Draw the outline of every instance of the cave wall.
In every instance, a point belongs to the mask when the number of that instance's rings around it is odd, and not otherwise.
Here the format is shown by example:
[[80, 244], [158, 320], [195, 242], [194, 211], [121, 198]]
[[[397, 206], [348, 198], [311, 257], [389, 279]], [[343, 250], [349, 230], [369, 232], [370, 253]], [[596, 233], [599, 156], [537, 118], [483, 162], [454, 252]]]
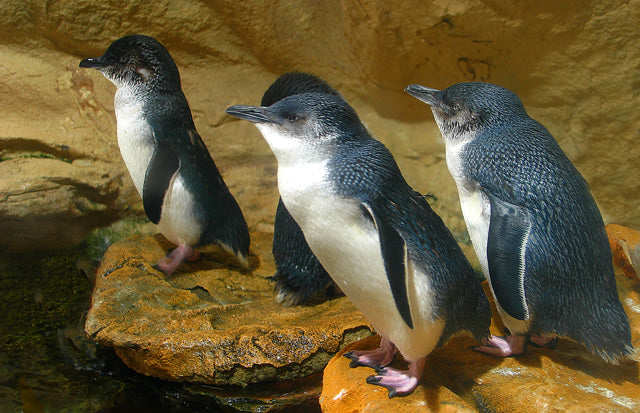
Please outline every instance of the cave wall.
[[272, 227], [277, 197], [274, 157], [254, 126], [226, 116], [223, 109], [233, 104], [258, 104], [265, 89], [279, 74], [292, 70], [309, 71], [327, 80], [352, 104], [373, 134], [390, 148], [409, 183], [417, 190], [437, 196], [433, 206], [455, 233], [464, 233], [455, 186], [447, 171], [440, 134], [427, 107], [402, 92], [412, 82], [440, 89], [457, 82], [479, 80], [500, 84], [517, 92], [531, 115], [545, 125], [588, 181], [606, 222], [640, 227], [640, 167], [638, 146], [640, 89], [640, 24], [640, 1], [513, 2], [492, 0], [420, 1], [387, 2], [374, 0], [344, 1], [156, 1], [28, 1], [0, 0], [0, 243], [0, 247], [16, 251], [62, 247], [81, 241], [91, 229], [125, 216], [143, 214], [142, 205], [120, 157], [117, 147], [113, 106], [115, 87], [98, 72], [77, 67], [81, 58], [101, 55], [112, 41], [127, 34], [138, 33], [154, 36], [168, 48], [179, 68], [196, 125], [246, 216], [250, 227], [266, 230]]

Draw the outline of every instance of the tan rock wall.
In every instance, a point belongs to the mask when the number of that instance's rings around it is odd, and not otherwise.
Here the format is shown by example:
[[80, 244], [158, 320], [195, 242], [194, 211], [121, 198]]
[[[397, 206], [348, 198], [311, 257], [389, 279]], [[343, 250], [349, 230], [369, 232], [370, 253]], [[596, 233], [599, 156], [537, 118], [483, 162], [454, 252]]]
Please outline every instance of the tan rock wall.
[[640, 227], [640, 168], [638, 143], [640, 90], [640, 24], [640, 1], [513, 2], [492, 0], [422, 1], [239, 1], [28, 1], [0, 0], [0, 192], [0, 246], [18, 250], [69, 245], [82, 239], [88, 230], [129, 213], [142, 213], [141, 205], [117, 149], [112, 101], [115, 87], [98, 73], [78, 68], [80, 58], [100, 55], [113, 40], [127, 34], [142, 33], [156, 37], [167, 46], [181, 70], [184, 91], [191, 105], [197, 126], [253, 228], [268, 228], [272, 225], [276, 199], [274, 160], [255, 127], [226, 117], [223, 110], [232, 103], [258, 104], [264, 90], [277, 75], [288, 70], [308, 70], [328, 80], [351, 102], [372, 132], [392, 150], [408, 181], [418, 190], [439, 196], [434, 206], [455, 232], [464, 230], [454, 184], [443, 160], [444, 148], [428, 108], [401, 92], [409, 82], [442, 88], [459, 81], [484, 80], [506, 86], [519, 94], [530, 114], [546, 125], [589, 182], [606, 221]]

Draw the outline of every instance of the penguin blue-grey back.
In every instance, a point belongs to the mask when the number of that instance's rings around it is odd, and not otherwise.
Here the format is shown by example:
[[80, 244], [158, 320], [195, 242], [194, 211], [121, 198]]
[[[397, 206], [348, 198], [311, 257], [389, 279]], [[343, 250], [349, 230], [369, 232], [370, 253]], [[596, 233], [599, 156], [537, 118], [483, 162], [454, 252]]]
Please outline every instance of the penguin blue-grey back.
[[457, 184], [463, 213], [474, 247], [490, 285], [503, 321], [513, 336], [507, 341], [494, 337], [488, 345], [477, 349], [495, 356], [519, 355], [525, 353], [528, 334], [532, 343], [543, 346], [552, 346], [556, 337], [566, 337], [583, 344], [589, 351], [612, 363], [628, 356], [633, 350], [628, 319], [618, 298], [610, 250], [602, 218], [586, 182], [545, 127], [528, 116], [519, 98], [507, 89], [489, 83], [472, 82], [456, 84], [441, 91], [417, 85], [409, 85], [405, 91], [430, 105], [445, 142], [448, 167]]
[[[426, 357], [436, 346], [444, 344], [452, 334], [467, 330], [480, 340], [486, 339], [491, 316], [488, 302], [477, 277], [452, 235], [424, 198], [407, 184], [391, 154], [384, 145], [370, 136], [353, 109], [340, 97], [328, 94], [306, 93], [287, 97], [268, 107], [231, 106], [226, 113], [254, 122], [278, 159], [278, 185], [283, 202], [303, 232], [310, 248], [336, 283], [363, 313], [382, 337], [380, 348], [372, 351], [350, 352], [346, 356], [352, 359], [352, 366], [364, 365], [377, 369], [377, 374], [366, 381], [389, 388], [389, 397], [413, 392], [422, 374]], [[400, 372], [388, 366], [398, 350], [409, 362], [409, 370]]]
[[199, 253], [195, 248], [216, 244], [236, 255], [243, 266], [248, 266], [249, 235], [247, 225], [239, 206], [224, 182], [208, 150], [196, 130], [188, 103], [182, 91], [178, 69], [165, 47], [151, 37], [131, 34], [115, 41], [101, 57], [83, 59], [79, 66], [97, 69], [117, 86], [114, 104], [116, 113], [118, 142], [121, 153], [135, 185], [142, 198], [145, 213], [165, 237], [179, 246], [157, 265], [167, 274], [173, 273], [182, 261], [197, 258]]
[[[315, 297], [319, 296], [332, 283], [329, 275], [312, 252], [305, 239], [302, 231], [285, 207], [281, 198], [279, 198], [275, 217], [272, 252], [276, 266], [276, 272], [272, 278], [275, 282], [276, 300], [285, 305], [294, 305], [305, 304]], [[282, 99], [289, 96], [304, 93], [326, 93], [340, 96], [338, 92], [321, 79], [311, 74], [302, 72], [288, 72], [278, 77], [265, 92], [261, 101], [261, 106], [269, 106]]]

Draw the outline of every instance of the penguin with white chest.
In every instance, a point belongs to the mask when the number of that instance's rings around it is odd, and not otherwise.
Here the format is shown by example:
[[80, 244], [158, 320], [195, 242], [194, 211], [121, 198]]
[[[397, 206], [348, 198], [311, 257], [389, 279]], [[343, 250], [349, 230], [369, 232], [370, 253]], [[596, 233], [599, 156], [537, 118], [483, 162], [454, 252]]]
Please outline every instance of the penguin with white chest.
[[[489, 335], [490, 311], [487, 299], [475, 274], [452, 235], [424, 198], [407, 184], [391, 154], [384, 145], [370, 136], [351, 107], [341, 98], [327, 94], [310, 93], [287, 97], [268, 107], [236, 105], [228, 108], [226, 113], [254, 122], [273, 151], [278, 161], [278, 185], [283, 202], [302, 230], [310, 248], [336, 283], [371, 323], [383, 339], [378, 350], [348, 353], [353, 365], [364, 365], [378, 369], [367, 381], [388, 388], [389, 396], [409, 394], [414, 390], [422, 374], [426, 357], [437, 345], [443, 345], [455, 332], [468, 331], [481, 341]], [[398, 350], [410, 364], [408, 371], [399, 371], [388, 367]]]
[[79, 67], [97, 69], [117, 86], [114, 103], [117, 122], [117, 133], [120, 150], [135, 186], [143, 200], [145, 213], [167, 239], [178, 246], [158, 263], [158, 267], [168, 275], [172, 274], [184, 260], [195, 260], [199, 254], [197, 248], [216, 244], [234, 254], [244, 266], [248, 266], [249, 235], [247, 225], [239, 206], [223, 180], [203, 141], [196, 131], [189, 106], [182, 90], [178, 69], [165, 47], [150, 36], [130, 35], [114, 41], [102, 57], [83, 59]]
[[[276, 273], [272, 278], [276, 283], [275, 289], [277, 302], [287, 305], [299, 305], [306, 304], [317, 297], [331, 285], [331, 278], [310, 249], [305, 239], [302, 231], [288, 211], [280, 198], [277, 206], [274, 225], [272, 252], [276, 266]], [[278, 77], [265, 92], [261, 101], [261, 106], [268, 106], [288, 96], [304, 93], [325, 93], [340, 96], [338, 92], [321, 79], [309, 73], [299, 72], [288, 72]]]
[[581, 342], [590, 352], [614, 364], [633, 352], [628, 319], [618, 298], [610, 250], [602, 218], [586, 182], [549, 133], [542, 125], [528, 116], [519, 98], [509, 90], [488, 83], [471, 82], [455, 84], [443, 91], [412, 84], [405, 89], [409, 94], [430, 105], [445, 142], [447, 165], [457, 185], [463, 214], [473, 245], [490, 286], [503, 322], [511, 334], [505, 337], [493, 337], [487, 346], [478, 346], [476, 350], [499, 357], [525, 354], [527, 342], [540, 346], [553, 346], [557, 336]]

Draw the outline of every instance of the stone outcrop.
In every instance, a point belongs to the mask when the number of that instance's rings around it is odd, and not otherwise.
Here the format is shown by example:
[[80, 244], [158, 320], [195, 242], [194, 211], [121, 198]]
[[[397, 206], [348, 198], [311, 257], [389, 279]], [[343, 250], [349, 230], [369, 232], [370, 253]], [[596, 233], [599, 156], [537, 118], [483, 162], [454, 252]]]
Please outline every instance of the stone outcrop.
[[[377, 347], [380, 338], [373, 336], [352, 344], [342, 350], [329, 362], [324, 374], [320, 403], [324, 413], [377, 410], [410, 412], [443, 411], [541, 412], [562, 411], [597, 412], [603, 411], [632, 412], [640, 410], [640, 364], [637, 356], [616, 366], [608, 364], [594, 357], [582, 347], [570, 341], [560, 339], [557, 347], [553, 350], [529, 346], [527, 355], [515, 358], [498, 359], [471, 351], [467, 347], [476, 344], [472, 338], [455, 337], [444, 347], [437, 349], [428, 356], [424, 375], [418, 388], [408, 397], [388, 399], [386, 388], [366, 384], [366, 378], [374, 373], [372, 369], [363, 367], [349, 368], [349, 360], [341, 355], [348, 351], [372, 349]], [[640, 348], [640, 285], [639, 281], [618, 276], [618, 289], [622, 303], [632, 325], [632, 342], [635, 348]], [[492, 334], [500, 335], [503, 327], [492, 302], [493, 312]], [[406, 368], [406, 362], [397, 356], [393, 366]]]
[[635, 279], [640, 280], [640, 231], [619, 225], [613, 224], [608, 224], [606, 228], [613, 257], [613, 261], [615, 268], [623, 274], [631, 279]]
[[283, 381], [320, 373], [330, 358], [343, 346], [371, 334], [370, 326], [345, 296], [313, 306], [283, 307], [274, 302], [273, 283], [266, 279], [276, 271], [270, 258], [271, 234], [253, 232], [252, 237], [252, 272], [242, 271], [238, 263], [222, 251], [212, 250], [199, 263], [185, 264], [170, 278], [152, 267], [172, 246], [162, 236], [136, 236], [114, 244], [107, 251], [97, 272], [95, 286], [85, 328], [87, 335], [104, 345], [113, 347], [118, 355], [128, 366], [141, 373], [169, 380], [219, 385], [224, 384], [241, 385], [274, 380]]
[[88, 0], [47, 2], [4, 0], [0, 2], [0, 88], [3, 98], [0, 112], [0, 247], [18, 250], [60, 247], [79, 242], [91, 229], [132, 213], [141, 215], [141, 204], [118, 152], [115, 136], [114, 86], [97, 72], [78, 69], [80, 58], [100, 55], [113, 40], [130, 33], [151, 34], [167, 46], [181, 70], [184, 91], [191, 105], [196, 124], [245, 214], [252, 230], [271, 227], [276, 203], [275, 161], [256, 129], [246, 122], [236, 122], [223, 113], [230, 104], [257, 104], [268, 85], [282, 72], [306, 69], [326, 79], [352, 103], [373, 134], [390, 147], [409, 183], [421, 192], [436, 194], [435, 208], [457, 235], [465, 233], [455, 188], [446, 168], [439, 133], [428, 108], [401, 92], [409, 82], [442, 88], [459, 81], [484, 80], [506, 86], [519, 94], [531, 115], [545, 124], [587, 179], [607, 221], [640, 228], [640, 205], [632, 194], [640, 193], [638, 134], [640, 93], [639, 48], [640, 27], [635, 19], [640, 9], [638, 2], [582, 0], [567, 4], [550, 1], [503, 3], [481, 0], [387, 2], [378, 0], [269, 3], [251, 1], [218, 3], [194, 1], [125, 2]]

